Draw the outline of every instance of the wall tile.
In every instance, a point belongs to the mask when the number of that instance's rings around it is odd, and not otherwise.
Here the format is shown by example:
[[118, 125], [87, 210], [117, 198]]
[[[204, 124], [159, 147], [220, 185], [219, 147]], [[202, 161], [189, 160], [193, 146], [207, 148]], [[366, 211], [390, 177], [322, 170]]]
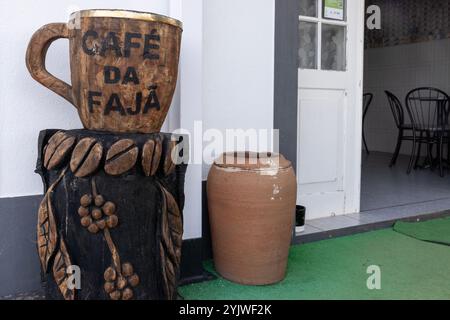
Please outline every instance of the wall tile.
[[[390, 47], [369, 49], [365, 50], [366, 64], [364, 79], [364, 92], [370, 92], [374, 94], [374, 99], [367, 117], [365, 126], [368, 143], [371, 150], [392, 153], [395, 147], [397, 132], [384, 90], [388, 90], [397, 95], [403, 104], [406, 95], [411, 89], [421, 86], [433, 86], [450, 93], [450, 39], [445, 39]], [[401, 153], [410, 155], [411, 144], [406, 142], [403, 147]]]

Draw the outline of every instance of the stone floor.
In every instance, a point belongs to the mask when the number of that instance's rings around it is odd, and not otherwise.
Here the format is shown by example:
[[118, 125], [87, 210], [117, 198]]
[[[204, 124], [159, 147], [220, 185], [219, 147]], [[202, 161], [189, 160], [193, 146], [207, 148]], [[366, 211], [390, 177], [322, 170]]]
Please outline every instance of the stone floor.
[[432, 171], [428, 169], [413, 171], [410, 175], [406, 174], [409, 157], [400, 156], [395, 167], [389, 168], [391, 154], [372, 152], [369, 156], [363, 155], [361, 199], [361, 213], [352, 214], [341, 216], [312, 220], [307, 221], [306, 230], [296, 238], [296, 242], [309, 242], [331, 237], [344, 235], [386, 227], [399, 220], [425, 220], [450, 215], [450, 175], [441, 178], [436, 171]]
[[45, 298], [44, 294], [41, 292], [34, 292], [30, 293], [26, 293], [22, 294], [11, 295], [0, 297], [0, 300], [44, 300]]
[[441, 179], [437, 171], [431, 171], [430, 169], [416, 170], [409, 175], [406, 174], [409, 158], [405, 156], [400, 157], [396, 166], [392, 168], [388, 167], [392, 155], [384, 153], [373, 153], [369, 156], [363, 155], [362, 178], [361, 205], [361, 212], [372, 212], [388, 208], [419, 204], [428, 204], [427, 210], [442, 210], [439, 201], [450, 200], [450, 174]]

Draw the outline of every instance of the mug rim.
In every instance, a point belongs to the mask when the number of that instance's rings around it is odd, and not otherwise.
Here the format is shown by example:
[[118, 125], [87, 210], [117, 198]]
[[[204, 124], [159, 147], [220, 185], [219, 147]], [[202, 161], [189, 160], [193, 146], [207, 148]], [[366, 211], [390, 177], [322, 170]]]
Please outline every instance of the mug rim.
[[70, 20], [76, 18], [88, 18], [92, 17], [117, 18], [133, 19], [145, 21], [155, 22], [159, 22], [167, 24], [183, 29], [183, 25], [181, 21], [175, 19], [164, 15], [147, 12], [130, 10], [116, 9], [89, 9], [87, 10], [82, 10], [71, 13]]

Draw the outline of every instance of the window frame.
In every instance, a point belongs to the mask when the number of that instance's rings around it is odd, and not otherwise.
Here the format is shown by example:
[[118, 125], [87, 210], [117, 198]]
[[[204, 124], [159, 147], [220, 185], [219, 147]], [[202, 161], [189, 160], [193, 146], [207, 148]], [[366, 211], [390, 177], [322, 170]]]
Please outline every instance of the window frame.
[[[327, 18], [324, 18], [324, 0], [317, 0], [316, 10], [317, 8], [316, 17], [307, 16], [299, 15], [298, 18], [299, 22], [311, 22], [317, 24], [317, 33], [316, 60], [316, 68], [314, 69], [301, 68], [298, 66], [299, 69], [304, 70], [331, 71], [339, 72], [343, 72], [347, 71], [348, 37], [348, 30], [347, 1], [344, 1], [344, 21]], [[322, 69], [322, 24], [331, 25], [345, 27], [345, 66], [344, 70], [334, 70]]]

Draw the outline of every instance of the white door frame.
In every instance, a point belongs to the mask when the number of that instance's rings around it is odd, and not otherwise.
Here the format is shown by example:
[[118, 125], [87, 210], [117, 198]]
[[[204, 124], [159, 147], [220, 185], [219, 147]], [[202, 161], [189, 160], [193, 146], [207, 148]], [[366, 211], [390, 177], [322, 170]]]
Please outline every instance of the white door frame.
[[346, 202], [346, 213], [360, 213], [361, 189], [362, 151], [362, 136], [363, 114], [363, 88], [364, 66], [364, 42], [365, 20], [366, 13], [365, 8], [365, 0], [360, 0], [358, 9], [359, 15], [357, 19], [355, 32], [357, 33], [354, 54], [355, 54], [354, 59], [356, 59], [356, 69], [355, 73], [357, 78], [355, 80], [355, 100], [354, 102], [356, 106], [362, 106], [359, 108], [355, 108], [354, 121], [353, 119], [355, 140], [353, 139], [354, 145], [350, 149], [347, 155], [355, 159], [353, 167], [347, 169], [353, 172], [345, 178], [347, 178], [347, 182], [346, 186], [348, 191]]

